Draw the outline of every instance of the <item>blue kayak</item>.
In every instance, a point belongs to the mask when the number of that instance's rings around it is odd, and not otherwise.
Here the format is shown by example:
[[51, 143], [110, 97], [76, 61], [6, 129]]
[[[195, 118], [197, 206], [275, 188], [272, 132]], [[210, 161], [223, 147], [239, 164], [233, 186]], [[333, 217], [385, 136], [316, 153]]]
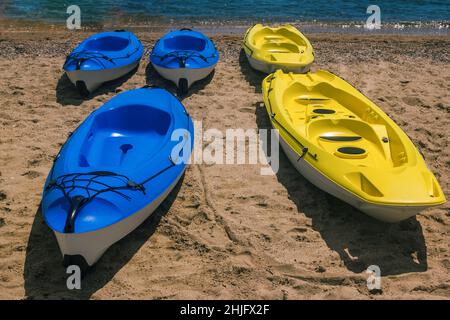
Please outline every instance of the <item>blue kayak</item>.
[[179, 87], [181, 91], [186, 92], [193, 83], [206, 77], [212, 72], [219, 59], [219, 53], [211, 39], [199, 32], [188, 29], [181, 29], [181, 30], [169, 32], [157, 41], [150, 55], [150, 60], [153, 66], [161, 76], [172, 81]]
[[127, 31], [119, 30], [118, 31], [97, 33], [91, 36], [78, 45], [67, 57], [63, 67], [72, 83], [76, 85], [79, 91], [84, 95], [88, 94], [98, 88], [102, 83], [122, 77], [137, 67], [144, 52], [144, 48], [141, 42], [133, 33]]
[[45, 184], [42, 203], [42, 210], [46, 223], [54, 232], [63, 255], [68, 262], [74, 259], [90, 266], [95, 263], [107, 248], [130, 232], [146, 219], [166, 197], [180, 178], [189, 160], [193, 144], [194, 132], [192, 120], [183, 105], [171, 94], [163, 89], [143, 88], [120, 93], [91, 114], [76, 130], [69, 138], [56, 158]]

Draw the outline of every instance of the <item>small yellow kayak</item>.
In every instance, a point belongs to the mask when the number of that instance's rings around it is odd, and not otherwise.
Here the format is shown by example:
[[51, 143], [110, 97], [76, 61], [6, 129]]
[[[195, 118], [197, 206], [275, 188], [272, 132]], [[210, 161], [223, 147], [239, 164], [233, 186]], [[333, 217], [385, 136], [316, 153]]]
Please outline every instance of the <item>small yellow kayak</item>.
[[255, 69], [265, 73], [271, 73], [278, 69], [281, 69], [286, 72], [303, 73], [308, 71], [314, 59], [313, 49], [308, 39], [297, 29], [291, 25], [285, 25], [278, 27], [270, 27], [257, 24], [247, 30], [244, 40], [244, 49], [251, 66]]
[[429, 207], [445, 203], [446, 199], [438, 182], [409, 138], [385, 113], [365, 96], [345, 81], [334, 74], [321, 70], [314, 73], [300, 74], [284, 73], [280, 69], [263, 80], [263, 92], [266, 108], [274, 128], [278, 129], [280, 134], [280, 143], [288, 158], [302, 175], [319, 188], [348, 203], [373, 217], [386, 222], [397, 222], [408, 218]]

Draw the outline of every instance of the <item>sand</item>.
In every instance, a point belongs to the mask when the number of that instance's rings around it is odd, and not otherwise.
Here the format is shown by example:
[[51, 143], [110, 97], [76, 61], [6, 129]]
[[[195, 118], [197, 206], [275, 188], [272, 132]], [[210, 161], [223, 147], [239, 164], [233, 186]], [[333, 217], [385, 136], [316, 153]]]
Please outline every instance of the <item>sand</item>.
[[[397, 224], [377, 222], [313, 186], [298, 174], [282, 153], [278, 175], [260, 176], [260, 165], [189, 165], [183, 180], [152, 217], [131, 234], [109, 249], [92, 272], [82, 281], [82, 290], [66, 290], [66, 277], [55, 238], [46, 226], [38, 209], [43, 185], [53, 159], [70, 132], [91, 112], [119, 92], [153, 83], [174, 91], [174, 86], [159, 77], [144, 58], [136, 73], [100, 89], [87, 100], [81, 99], [61, 69], [65, 56], [75, 44], [89, 34], [84, 32], [71, 33], [61, 30], [38, 30], [8, 29], [0, 34], [0, 299], [47, 299], [51, 298], [102, 299], [450, 299], [450, 229], [448, 204], [422, 212], [418, 216]], [[393, 118], [423, 152], [427, 163], [438, 179], [448, 199], [450, 188], [449, 122], [450, 104], [450, 38], [434, 36], [389, 36], [314, 34], [308, 35], [315, 48], [316, 62], [313, 69], [325, 68], [341, 76], [363, 92]], [[269, 124], [262, 101], [261, 82], [263, 76], [250, 68], [241, 50], [241, 37], [236, 35], [214, 34], [213, 39], [223, 55], [212, 78], [195, 85], [183, 102], [195, 120], [203, 120], [203, 128], [268, 128]], [[380, 266], [382, 274], [382, 291], [369, 292], [366, 285], [366, 268], [373, 264]], [[138, 32], [146, 48], [151, 48], [159, 34]]]

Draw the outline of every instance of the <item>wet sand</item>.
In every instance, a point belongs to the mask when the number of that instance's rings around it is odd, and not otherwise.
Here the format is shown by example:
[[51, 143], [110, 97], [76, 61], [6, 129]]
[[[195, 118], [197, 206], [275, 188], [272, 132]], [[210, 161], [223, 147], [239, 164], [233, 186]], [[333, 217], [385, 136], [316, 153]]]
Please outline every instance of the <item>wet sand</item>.
[[[135, 231], [108, 250], [91, 273], [83, 281], [81, 291], [68, 291], [65, 286], [66, 276], [55, 238], [46, 226], [38, 209], [43, 185], [53, 159], [71, 131], [91, 112], [119, 92], [154, 83], [174, 92], [176, 87], [158, 76], [144, 57], [135, 73], [101, 88], [86, 100], [82, 99], [61, 70], [66, 54], [89, 33], [55, 29], [41, 30], [6, 29], [0, 35], [0, 299], [92, 298], [96, 299], [450, 299], [449, 204], [422, 212], [418, 216], [397, 224], [385, 224], [374, 220], [311, 185], [291, 165], [284, 155], [280, 156], [280, 169], [276, 176], [260, 176], [260, 165], [189, 165], [183, 180], [155, 214]], [[393, 118], [421, 150], [429, 167], [435, 173], [448, 199], [450, 187], [449, 123], [450, 119], [450, 38], [435, 36], [386, 36], [322, 34], [307, 34], [315, 48], [316, 60], [313, 70], [323, 68], [339, 75], [358, 88]], [[202, 120], [204, 129], [251, 128], [270, 128], [260, 91], [263, 75], [250, 68], [241, 49], [241, 35], [213, 34], [213, 39], [221, 53], [221, 59], [213, 76], [195, 85], [183, 102], [194, 120]], [[369, 292], [366, 286], [366, 268], [373, 264], [380, 266], [382, 274], [382, 292]], [[137, 32], [146, 49], [150, 49], [161, 34]]]

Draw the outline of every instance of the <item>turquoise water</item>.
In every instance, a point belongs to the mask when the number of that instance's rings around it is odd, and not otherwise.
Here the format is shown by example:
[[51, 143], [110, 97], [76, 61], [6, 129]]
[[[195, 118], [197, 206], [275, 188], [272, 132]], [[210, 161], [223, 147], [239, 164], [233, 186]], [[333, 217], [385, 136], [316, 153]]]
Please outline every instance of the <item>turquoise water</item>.
[[67, 5], [76, 4], [81, 8], [82, 21], [86, 23], [101, 23], [114, 19], [122, 19], [139, 21], [164, 20], [225, 21], [252, 21], [261, 20], [265, 21], [346, 22], [364, 23], [368, 16], [366, 10], [369, 4], [377, 4], [381, 9], [381, 16], [382, 22], [450, 22], [450, 0], [410, 1], [403, 0], [397, 1], [379, 0], [375, 1], [353, 0], [340, 0], [336, 1], [318, 0], [311, 1], [289, 0], [234, 0], [224, 1], [198, 0], [194, 1], [182, 0], [93, 0], [74, 0], [70, 1], [52, 0], [0, 0], [0, 16], [23, 19], [56, 22], [64, 22], [67, 17], [66, 11]]

